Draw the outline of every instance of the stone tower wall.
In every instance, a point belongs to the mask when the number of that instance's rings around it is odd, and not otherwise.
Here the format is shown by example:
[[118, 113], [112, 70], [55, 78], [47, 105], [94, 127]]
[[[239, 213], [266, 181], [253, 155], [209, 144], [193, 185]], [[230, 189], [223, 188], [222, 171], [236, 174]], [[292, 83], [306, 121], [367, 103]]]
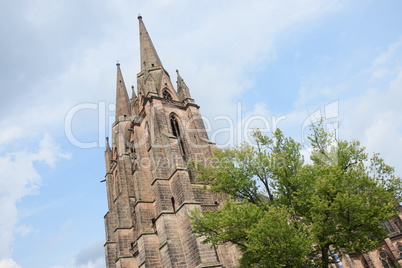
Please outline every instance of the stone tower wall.
[[218, 197], [208, 192], [199, 191], [204, 186], [196, 183], [187, 169], [187, 161], [192, 160], [203, 160], [211, 157], [214, 146], [208, 139], [198, 106], [191, 97], [187, 86], [178, 74], [178, 87], [180, 94], [173, 88], [169, 75], [163, 67], [140, 17], [140, 39], [142, 68], [137, 77], [137, 92], [129, 101], [119, 63], [117, 72], [116, 105], [116, 120], [112, 127], [112, 138], [105, 151], [106, 171], [105, 179], [107, 188], [109, 210], [105, 217], [106, 242], [105, 247], [106, 264], [108, 268], [151, 267], [235, 267], [237, 254], [232, 245], [226, 245], [215, 248], [211, 245], [201, 243], [202, 239], [193, 232], [188, 215], [193, 209], [215, 209], [221, 201]]

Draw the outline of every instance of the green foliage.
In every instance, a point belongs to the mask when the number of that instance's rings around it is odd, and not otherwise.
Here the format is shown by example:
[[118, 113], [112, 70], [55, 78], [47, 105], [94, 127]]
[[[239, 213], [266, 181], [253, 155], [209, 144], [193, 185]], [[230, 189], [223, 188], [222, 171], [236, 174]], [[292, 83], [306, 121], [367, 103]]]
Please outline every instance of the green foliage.
[[394, 175], [393, 168], [385, 164], [377, 153], [370, 159], [358, 141], [338, 141], [319, 124], [313, 126], [311, 136], [311, 163], [306, 164], [300, 153], [301, 145], [289, 137], [285, 137], [280, 130], [276, 130], [271, 138], [255, 131], [256, 146], [245, 144], [235, 148], [215, 150], [211, 166], [192, 162], [189, 166], [197, 174], [199, 180], [208, 184], [208, 190], [226, 195], [231, 200], [224, 204], [220, 210], [213, 212], [205, 212], [195, 211], [191, 216], [195, 231], [204, 238], [205, 242], [217, 245], [229, 242], [236, 244], [243, 253], [240, 263], [244, 267], [312, 267], [316, 265], [327, 267], [330, 262], [329, 249], [349, 253], [353, 252], [360, 253], [374, 249], [386, 235], [380, 224], [398, 213], [397, 205], [401, 200], [401, 179]]
[[300, 221], [292, 219], [291, 214], [286, 206], [270, 206], [265, 211], [253, 203], [243, 202], [227, 201], [219, 211], [211, 211], [202, 213], [196, 210], [191, 215], [193, 226], [201, 236], [205, 238], [204, 243], [211, 243], [217, 245], [229, 242], [237, 245], [243, 251], [243, 256], [240, 261], [241, 267], [312, 267], [312, 263], [306, 257], [309, 253], [310, 247], [312, 242]]
[[240, 261], [241, 267], [313, 267], [312, 261], [308, 258], [312, 242], [306, 229], [301, 222], [294, 219], [289, 209], [284, 206], [270, 206], [268, 210], [263, 213], [263, 217], [257, 222], [252, 223], [247, 231], [248, 241], [245, 248], [243, 257]]

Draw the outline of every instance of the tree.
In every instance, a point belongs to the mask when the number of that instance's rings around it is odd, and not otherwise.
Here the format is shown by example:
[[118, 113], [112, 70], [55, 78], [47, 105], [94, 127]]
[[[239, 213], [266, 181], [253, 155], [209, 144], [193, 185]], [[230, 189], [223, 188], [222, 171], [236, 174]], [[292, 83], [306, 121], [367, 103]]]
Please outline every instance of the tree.
[[394, 175], [394, 169], [385, 164], [377, 153], [370, 160], [358, 141], [340, 141], [323, 129], [322, 124], [312, 126], [312, 132], [309, 138], [311, 142], [311, 161], [306, 164], [301, 154], [301, 145], [291, 138], [287, 137], [278, 129], [269, 137], [257, 131], [254, 135], [257, 145], [244, 144], [235, 148], [214, 150], [214, 159], [209, 164], [191, 163], [190, 167], [200, 181], [206, 183], [205, 189], [222, 194], [229, 200], [217, 211], [202, 212], [194, 211], [191, 216], [194, 229], [205, 241], [216, 245], [230, 242], [237, 245], [243, 254], [240, 263], [243, 267], [327, 267], [331, 261], [330, 250], [348, 253], [362, 253], [375, 249], [379, 240], [385, 238], [386, 234], [380, 224], [398, 213], [398, 204], [401, 200], [401, 179]]

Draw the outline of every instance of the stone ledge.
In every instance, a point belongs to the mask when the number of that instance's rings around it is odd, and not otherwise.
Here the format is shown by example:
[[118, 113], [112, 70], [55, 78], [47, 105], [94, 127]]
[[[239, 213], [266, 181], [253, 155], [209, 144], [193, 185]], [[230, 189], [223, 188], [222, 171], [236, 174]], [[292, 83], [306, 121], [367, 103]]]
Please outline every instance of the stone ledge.
[[200, 268], [215, 267], [222, 267], [222, 264], [220, 263], [202, 263], [198, 265], [194, 268]]
[[188, 205], [201, 205], [201, 202], [193, 201], [185, 201], [177, 208], [176, 212], [178, 212], [183, 206]]
[[159, 247], [159, 251], [160, 250], [165, 246], [169, 243], [168, 242], [166, 239]]
[[138, 236], [137, 241], [143, 236], [148, 235], [157, 235], [153, 232], [143, 232]]
[[109, 244], [115, 244], [118, 242], [112, 241], [108, 241], [104, 243], [104, 247], [105, 246]]
[[154, 185], [156, 181], [160, 180], [165, 181], [169, 181], [169, 178], [162, 178], [158, 177], [156, 178], [151, 182], [151, 186], [153, 186]]
[[200, 140], [201, 140], [208, 143], [209, 144], [215, 144], [215, 143], [209, 140], [210, 139], [202, 138], [201, 136]]
[[154, 203], [155, 201], [156, 200], [149, 201], [151, 200], [146, 201], [148, 200], [137, 200], [134, 204], [133, 208], [134, 206], [134, 210], [138, 204], [143, 203]]
[[164, 210], [162, 211], [161, 211], [155, 219], [155, 221], [159, 219], [162, 215], [167, 214], [175, 214], [175, 212], [174, 211], [170, 211]]
[[133, 258], [135, 258], [131, 255], [124, 255], [117, 257], [116, 262], [120, 260], [120, 259]]
[[118, 230], [125, 230], [134, 228], [133, 224], [132, 226], [128, 227], [119, 227], [115, 228], [114, 232], [116, 232]]

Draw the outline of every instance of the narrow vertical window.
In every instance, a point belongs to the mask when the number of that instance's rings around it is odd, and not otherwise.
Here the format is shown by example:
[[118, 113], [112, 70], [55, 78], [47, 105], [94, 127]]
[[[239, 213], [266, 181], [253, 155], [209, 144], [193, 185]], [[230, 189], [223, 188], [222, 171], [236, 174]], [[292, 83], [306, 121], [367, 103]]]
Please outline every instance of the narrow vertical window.
[[151, 227], [155, 234], [157, 234], [156, 221], [155, 217], [154, 219], [153, 217], [151, 220]]
[[171, 197], [171, 202], [173, 211], [176, 212], [175, 204], [175, 200], [174, 197]]
[[389, 221], [385, 221], [384, 224], [384, 226], [388, 234], [392, 234], [395, 233], [395, 230]]
[[402, 220], [398, 219], [394, 221], [394, 224], [397, 228], [398, 229], [397, 232], [401, 233], [402, 232], [401, 221]]
[[184, 147], [183, 139], [182, 135], [180, 131], [179, 125], [176, 117], [172, 114], [170, 117], [170, 122], [172, 130], [172, 133], [178, 140], [179, 145], [181, 154], [182, 154], [183, 160], [185, 161], [187, 160], [186, 155], [186, 153]]

